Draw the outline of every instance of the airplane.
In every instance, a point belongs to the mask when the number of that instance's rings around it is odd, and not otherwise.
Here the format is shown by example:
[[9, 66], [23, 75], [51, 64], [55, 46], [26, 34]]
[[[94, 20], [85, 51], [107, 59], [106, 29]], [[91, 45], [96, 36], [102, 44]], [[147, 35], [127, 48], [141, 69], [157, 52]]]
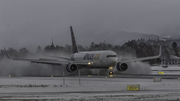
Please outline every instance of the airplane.
[[4, 49], [6, 54], [9, 59], [16, 60], [28, 61], [32, 63], [37, 63], [55, 65], [61, 66], [62, 65], [66, 65], [65, 70], [70, 73], [73, 73], [83, 68], [88, 69], [109, 69], [109, 75], [112, 75], [113, 73], [112, 69], [113, 70], [115, 67], [118, 71], [122, 72], [127, 70], [128, 68], [128, 67], [127, 63], [139, 61], [153, 59], [160, 58], [161, 54], [161, 47], [160, 45], [159, 55], [155, 56], [145, 57], [140, 58], [124, 59], [118, 60], [118, 56], [115, 52], [110, 50], [96, 51], [88, 51], [80, 52], [77, 47], [75, 38], [72, 26], [70, 26], [71, 37], [72, 43], [72, 53], [73, 53], [70, 57], [70, 58], [54, 56], [50, 56], [48, 57], [52, 57], [56, 58], [63, 59], [66, 61], [61, 61], [57, 59], [43, 59], [41, 58], [37, 59], [33, 59], [13, 58], [9, 56], [5, 48]]

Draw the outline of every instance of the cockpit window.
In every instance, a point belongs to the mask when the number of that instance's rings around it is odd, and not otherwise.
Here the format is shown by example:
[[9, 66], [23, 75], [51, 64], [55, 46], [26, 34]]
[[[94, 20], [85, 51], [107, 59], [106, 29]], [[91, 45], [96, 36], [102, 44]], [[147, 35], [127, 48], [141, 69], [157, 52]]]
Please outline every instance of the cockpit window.
[[107, 58], [112, 57], [117, 57], [117, 55], [107, 55]]

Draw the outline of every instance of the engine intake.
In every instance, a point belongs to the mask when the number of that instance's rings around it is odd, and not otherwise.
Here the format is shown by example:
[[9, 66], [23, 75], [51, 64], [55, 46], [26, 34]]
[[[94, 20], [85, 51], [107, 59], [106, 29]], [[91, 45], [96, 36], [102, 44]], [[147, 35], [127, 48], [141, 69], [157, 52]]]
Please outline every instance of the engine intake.
[[128, 65], [126, 63], [122, 63], [122, 65], [119, 61], [119, 64], [118, 62], [116, 67], [118, 71], [124, 71], [128, 69]]
[[75, 64], [69, 64], [66, 66], [66, 70], [71, 73], [76, 72], [78, 70], [78, 66]]

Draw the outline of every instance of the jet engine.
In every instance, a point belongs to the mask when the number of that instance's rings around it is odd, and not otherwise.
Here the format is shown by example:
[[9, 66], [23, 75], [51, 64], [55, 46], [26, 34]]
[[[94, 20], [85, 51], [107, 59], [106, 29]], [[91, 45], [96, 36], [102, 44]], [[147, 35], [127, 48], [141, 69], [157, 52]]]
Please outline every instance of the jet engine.
[[66, 66], [66, 70], [71, 73], [76, 72], [78, 70], [78, 66], [75, 64], [69, 64]]
[[126, 63], [122, 63], [118, 62], [116, 67], [118, 71], [124, 71], [128, 69], [128, 65]]

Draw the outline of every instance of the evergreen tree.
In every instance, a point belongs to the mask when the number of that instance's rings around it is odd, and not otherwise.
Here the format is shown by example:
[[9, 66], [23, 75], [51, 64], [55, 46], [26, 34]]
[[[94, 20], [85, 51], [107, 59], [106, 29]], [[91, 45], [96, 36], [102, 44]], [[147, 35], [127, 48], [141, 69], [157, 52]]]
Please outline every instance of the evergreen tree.
[[39, 46], [38, 45], [36, 52], [36, 53], [40, 54], [38, 53], [42, 53], [42, 48]]
[[21, 48], [20, 50], [19, 48], [19, 53], [20, 57], [26, 57], [29, 52], [26, 48]]
[[175, 42], [173, 42], [172, 45], [173, 50], [175, 54], [175, 56], [178, 56], [179, 58], [178, 48], [177, 47], [177, 43]]

